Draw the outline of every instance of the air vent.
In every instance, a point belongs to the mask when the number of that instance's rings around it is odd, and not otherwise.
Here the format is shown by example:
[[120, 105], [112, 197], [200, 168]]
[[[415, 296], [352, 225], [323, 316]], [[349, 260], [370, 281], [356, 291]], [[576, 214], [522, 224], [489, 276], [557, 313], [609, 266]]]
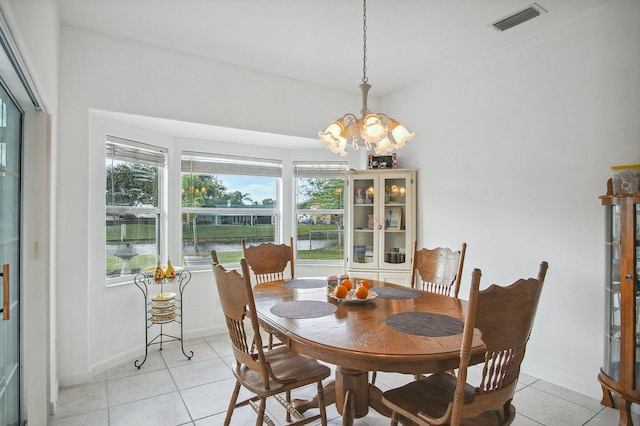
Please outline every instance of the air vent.
[[533, 4], [522, 10], [514, 13], [491, 24], [490, 25], [496, 30], [501, 32], [514, 27], [547, 12], [547, 11], [534, 2]]

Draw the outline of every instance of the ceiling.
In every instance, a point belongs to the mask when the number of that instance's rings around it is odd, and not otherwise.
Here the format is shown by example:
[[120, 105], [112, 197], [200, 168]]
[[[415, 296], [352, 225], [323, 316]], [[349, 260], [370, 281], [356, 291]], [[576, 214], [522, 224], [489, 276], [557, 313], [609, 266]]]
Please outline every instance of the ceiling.
[[[361, 0], [58, 0], [62, 24], [204, 57], [276, 75], [300, 80], [338, 90], [358, 93], [363, 74], [363, 6]], [[537, 4], [549, 12], [503, 32], [496, 31], [489, 25], [532, 4], [531, 0], [369, 0], [367, 4], [367, 76], [372, 87], [369, 97], [382, 97], [399, 89], [435, 78], [440, 74], [463, 67], [477, 59], [517, 44], [614, 0], [537, 0]]]

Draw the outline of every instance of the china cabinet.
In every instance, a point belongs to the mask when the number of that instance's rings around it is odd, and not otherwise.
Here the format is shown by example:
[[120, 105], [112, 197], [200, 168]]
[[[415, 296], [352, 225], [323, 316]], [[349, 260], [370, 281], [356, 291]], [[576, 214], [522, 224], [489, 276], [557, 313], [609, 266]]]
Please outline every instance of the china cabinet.
[[412, 249], [416, 234], [415, 204], [416, 200], [416, 170], [400, 169], [378, 169], [376, 170], [350, 171], [347, 177], [347, 207], [346, 270], [350, 275], [360, 278], [376, 279], [410, 286]]
[[626, 194], [614, 194], [610, 190], [608, 194], [600, 197], [602, 203], [606, 208], [606, 242], [607, 266], [605, 287], [606, 291], [605, 344], [604, 364], [598, 376], [603, 392], [602, 404], [612, 407], [618, 405], [620, 416], [620, 425], [632, 425], [630, 405], [640, 403], [640, 329], [639, 325], [640, 293], [640, 193]]
[[[134, 366], [140, 369], [147, 359], [149, 346], [157, 344], [162, 351], [164, 344], [174, 341], [180, 341], [180, 345], [183, 355], [189, 360], [194, 356], [193, 350], [185, 353], [183, 335], [183, 300], [184, 290], [191, 278], [191, 272], [181, 269], [176, 272], [175, 277], [167, 278], [163, 276], [155, 277], [153, 272], [146, 272], [138, 273], [134, 278], [134, 284], [143, 292], [145, 319], [145, 354], [144, 359], [135, 361]], [[171, 327], [172, 322], [179, 324], [179, 336], [171, 335], [165, 327]], [[150, 330], [154, 327], [158, 329], [153, 338]]]

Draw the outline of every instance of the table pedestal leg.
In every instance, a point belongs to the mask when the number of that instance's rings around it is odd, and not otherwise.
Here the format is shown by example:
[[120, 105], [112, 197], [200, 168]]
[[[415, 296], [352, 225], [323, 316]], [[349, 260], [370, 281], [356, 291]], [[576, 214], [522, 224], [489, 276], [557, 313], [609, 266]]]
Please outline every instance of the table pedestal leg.
[[[337, 366], [335, 381], [328, 382], [323, 388], [326, 407], [334, 403], [338, 411], [343, 417], [343, 426], [349, 426], [353, 425], [354, 419], [366, 416], [369, 406], [381, 414], [391, 418], [392, 411], [382, 403], [382, 391], [374, 385], [370, 385], [368, 381], [368, 372], [364, 371], [344, 368]], [[296, 399], [292, 401], [293, 405], [301, 414], [310, 409], [318, 407], [318, 395], [309, 400], [304, 400]]]
[[[336, 369], [336, 383], [335, 387], [336, 401], [336, 407], [339, 413], [343, 415], [343, 424], [352, 424], [354, 418], [359, 418], [364, 417], [368, 413], [369, 401], [369, 391], [368, 372], [364, 371], [345, 368], [338, 366]], [[350, 417], [350, 423], [345, 423], [346, 417]]]

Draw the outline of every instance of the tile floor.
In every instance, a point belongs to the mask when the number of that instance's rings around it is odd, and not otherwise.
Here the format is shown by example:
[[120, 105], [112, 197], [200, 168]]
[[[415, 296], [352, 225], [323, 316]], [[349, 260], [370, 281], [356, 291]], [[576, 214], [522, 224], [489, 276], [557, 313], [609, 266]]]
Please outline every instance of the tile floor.
[[[50, 421], [49, 426], [139, 426], [150, 425], [171, 426], [178, 425], [207, 426], [222, 425], [230, 395], [235, 382], [230, 368], [233, 358], [226, 334], [185, 341], [185, 350], [194, 352], [194, 357], [189, 361], [182, 354], [177, 341], [165, 346], [160, 352], [157, 345], [151, 347], [147, 361], [139, 370], [130, 362], [109, 370], [90, 382], [60, 389], [58, 406]], [[618, 425], [618, 411], [602, 406], [597, 400], [522, 374], [514, 400], [518, 415], [513, 425], [522, 426], [548, 425], [552, 426], [571, 425], [603, 426]], [[402, 385], [412, 378], [407, 375], [378, 372], [377, 385], [384, 390]], [[255, 415], [250, 408], [246, 407], [233, 413], [232, 425], [255, 425]], [[388, 426], [390, 420], [371, 410], [367, 416], [356, 421], [356, 426]], [[280, 426], [284, 420], [284, 411], [276, 402], [267, 406], [269, 416]], [[341, 419], [333, 405], [326, 409], [330, 425], [341, 425]], [[316, 387], [300, 389], [303, 394], [298, 396], [311, 397]], [[640, 416], [633, 421], [640, 424]], [[471, 371], [469, 381], [473, 380]]]

